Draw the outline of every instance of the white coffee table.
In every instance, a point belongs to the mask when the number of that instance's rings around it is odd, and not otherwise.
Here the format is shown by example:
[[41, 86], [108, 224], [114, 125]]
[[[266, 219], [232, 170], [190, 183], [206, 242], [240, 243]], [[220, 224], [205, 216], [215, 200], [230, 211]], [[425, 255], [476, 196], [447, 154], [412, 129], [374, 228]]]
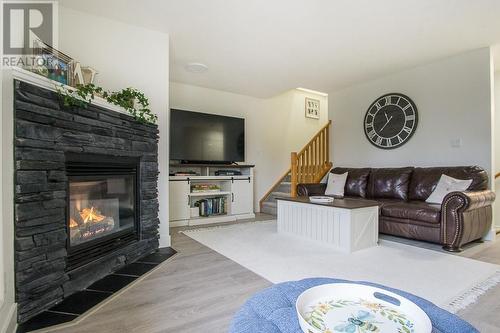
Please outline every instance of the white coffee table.
[[370, 200], [344, 199], [336, 199], [331, 203], [325, 204], [311, 203], [308, 197], [299, 197], [295, 198], [277, 198], [277, 224], [279, 233], [290, 233], [302, 237], [329, 244], [337, 250], [348, 253], [378, 245], [378, 203]]

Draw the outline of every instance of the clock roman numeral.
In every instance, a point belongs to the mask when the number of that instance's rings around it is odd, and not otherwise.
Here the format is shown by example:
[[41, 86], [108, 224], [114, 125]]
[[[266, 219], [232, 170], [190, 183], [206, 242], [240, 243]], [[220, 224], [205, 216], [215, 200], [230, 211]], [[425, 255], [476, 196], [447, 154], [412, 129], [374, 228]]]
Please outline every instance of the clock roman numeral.
[[373, 139], [376, 135], [376, 133], [372, 128], [372, 130], [368, 132], [368, 137], [373, 140]]
[[404, 131], [409, 134], [411, 133], [412, 129], [409, 127], [405, 125], [403, 128], [403, 132]]
[[403, 110], [404, 111], [405, 111], [412, 106], [411, 105], [409, 102], [407, 105], [402, 108]]
[[403, 140], [398, 134], [397, 136], [397, 140], [398, 140], [397, 144], [400, 144]]
[[414, 121], [415, 119], [415, 115], [413, 114], [411, 115], [407, 115], [406, 114], [405, 119], [406, 123], [408, 121]]
[[375, 142], [376, 142], [377, 145], [381, 145], [382, 140], [383, 138], [379, 136], [378, 136]]
[[386, 139], [387, 143], [386, 144], [387, 147], [392, 147], [392, 143], [391, 139]]
[[382, 107], [379, 103], [378, 100], [375, 104], [375, 106], [377, 109], [378, 112]]

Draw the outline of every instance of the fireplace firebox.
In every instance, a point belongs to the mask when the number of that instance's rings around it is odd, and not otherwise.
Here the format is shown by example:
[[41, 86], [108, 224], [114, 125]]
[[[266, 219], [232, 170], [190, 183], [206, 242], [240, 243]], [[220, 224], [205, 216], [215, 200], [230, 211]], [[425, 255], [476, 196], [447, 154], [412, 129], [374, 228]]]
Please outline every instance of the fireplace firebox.
[[139, 178], [138, 171], [138, 159], [124, 157], [112, 158], [96, 155], [68, 155], [66, 165], [68, 179], [67, 218], [67, 248], [68, 252], [67, 265], [67, 270], [71, 270], [90, 262], [116, 249], [124, 246], [138, 239], [139, 214], [138, 195], [137, 191]]

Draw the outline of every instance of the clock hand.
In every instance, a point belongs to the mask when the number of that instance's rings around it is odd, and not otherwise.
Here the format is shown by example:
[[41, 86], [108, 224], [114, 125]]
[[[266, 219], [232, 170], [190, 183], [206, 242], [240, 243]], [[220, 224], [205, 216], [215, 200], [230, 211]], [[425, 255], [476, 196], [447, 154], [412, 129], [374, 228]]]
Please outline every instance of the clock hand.
[[389, 119], [388, 117], [388, 119], [384, 126], [379, 130], [380, 132], [388, 125], [390, 121], [393, 117], [392, 115]]
[[386, 118], [387, 122], [389, 122], [389, 119], [386, 112], [384, 112], [384, 114]]

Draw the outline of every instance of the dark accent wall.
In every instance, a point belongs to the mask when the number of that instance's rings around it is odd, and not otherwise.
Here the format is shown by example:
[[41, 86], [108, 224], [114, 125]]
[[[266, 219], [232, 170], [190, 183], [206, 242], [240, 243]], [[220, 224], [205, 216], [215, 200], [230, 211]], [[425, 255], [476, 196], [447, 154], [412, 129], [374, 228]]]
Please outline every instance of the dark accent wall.
[[[58, 93], [15, 80], [15, 245], [16, 297], [18, 305], [18, 321], [22, 322], [52, 306], [71, 294], [84, 288], [111, 272], [158, 248], [158, 212], [159, 206], [157, 194], [158, 166], [158, 126], [138, 123], [131, 116], [91, 105], [87, 108], [62, 108]], [[67, 180], [64, 154], [69, 152], [98, 154], [112, 156], [140, 157], [140, 240], [105, 256], [96, 261], [71, 271], [66, 271], [66, 198]]]

